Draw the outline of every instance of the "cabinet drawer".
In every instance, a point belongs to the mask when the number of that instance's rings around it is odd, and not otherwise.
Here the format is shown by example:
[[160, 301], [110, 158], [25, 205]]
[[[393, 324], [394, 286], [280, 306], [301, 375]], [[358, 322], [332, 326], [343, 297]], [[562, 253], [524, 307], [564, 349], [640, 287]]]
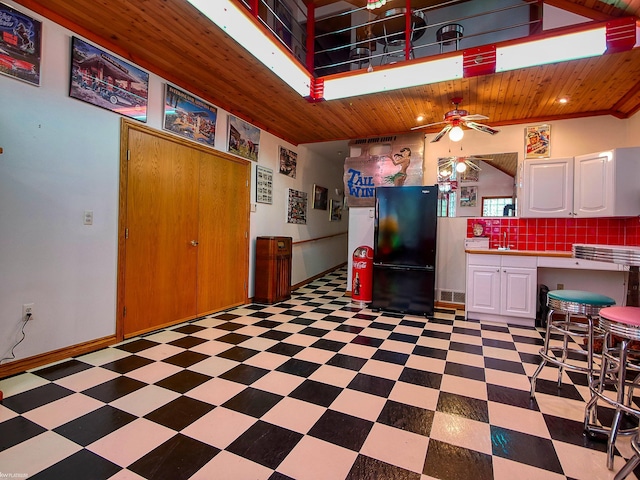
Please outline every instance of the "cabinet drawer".
[[577, 269], [592, 270], [619, 271], [623, 270], [623, 266], [611, 263], [573, 258], [551, 257], [538, 257], [538, 261], [537, 266], [541, 268]]
[[537, 264], [537, 257], [533, 256], [506, 255], [503, 255], [501, 264], [504, 267], [517, 267], [532, 268], [536, 268]]
[[468, 265], [493, 266], [501, 266], [501, 255], [485, 254], [468, 254], [467, 257]]

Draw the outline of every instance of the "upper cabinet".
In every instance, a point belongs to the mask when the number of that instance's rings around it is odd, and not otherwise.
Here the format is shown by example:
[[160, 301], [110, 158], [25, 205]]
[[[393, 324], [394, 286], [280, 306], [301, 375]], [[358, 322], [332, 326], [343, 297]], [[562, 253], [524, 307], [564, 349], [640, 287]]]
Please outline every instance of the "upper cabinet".
[[521, 216], [534, 218], [547, 217], [600, 217], [633, 216], [640, 214], [640, 187], [637, 182], [640, 172], [640, 147], [631, 147], [561, 159], [525, 160], [523, 169], [522, 190], [519, 197], [521, 201]]

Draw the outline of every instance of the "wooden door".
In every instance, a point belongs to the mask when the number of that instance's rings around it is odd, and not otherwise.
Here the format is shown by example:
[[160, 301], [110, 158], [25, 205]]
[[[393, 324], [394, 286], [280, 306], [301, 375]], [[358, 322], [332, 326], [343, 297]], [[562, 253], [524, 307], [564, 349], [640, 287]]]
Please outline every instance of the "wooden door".
[[199, 164], [198, 152], [187, 149], [171, 141], [136, 130], [129, 130], [128, 185], [126, 199], [126, 230], [125, 298], [126, 316], [124, 332], [125, 336], [152, 330], [178, 321], [193, 318], [196, 312], [196, 285], [197, 247], [191, 243], [198, 241], [198, 193], [197, 189]]
[[245, 303], [247, 299], [247, 281], [248, 267], [249, 185], [250, 165], [222, 159], [213, 154], [202, 154], [200, 161], [199, 203], [199, 238], [197, 288], [197, 315], [203, 315]]
[[148, 128], [123, 119], [121, 132], [122, 138], [120, 182], [120, 207], [119, 224], [117, 338], [123, 339], [247, 302], [249, 207], [249, 177], [251, 169], [249, 162]]

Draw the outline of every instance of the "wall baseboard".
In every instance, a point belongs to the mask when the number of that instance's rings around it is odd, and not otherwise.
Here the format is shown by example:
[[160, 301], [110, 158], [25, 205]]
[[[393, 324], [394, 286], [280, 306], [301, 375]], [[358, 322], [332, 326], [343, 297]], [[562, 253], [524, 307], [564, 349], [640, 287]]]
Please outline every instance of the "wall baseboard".
[[6, 364], [0, 365], [0, 378], [2, 378], [27, 371], [41, 366], [61, 360], [86, 354], [109, 346], [117, 343], [116, 335], [109, 336], [89, 341], [55, 350], [30, 357], [14, 361]]
[[438, 308], [457, 310], [464, 310], [465, 308], [465, 304], [447, 302], [437, 301], [435, 303], [435, 307]]
[[292, 291], [305, 285], [312, 282], [317, 279], [322, 277], [329, 273], [330, 273], [348, 264], [346, 263], [348, 262], [344, 262], [340, 264], [324, 271], [299, 283], [291, 286]]

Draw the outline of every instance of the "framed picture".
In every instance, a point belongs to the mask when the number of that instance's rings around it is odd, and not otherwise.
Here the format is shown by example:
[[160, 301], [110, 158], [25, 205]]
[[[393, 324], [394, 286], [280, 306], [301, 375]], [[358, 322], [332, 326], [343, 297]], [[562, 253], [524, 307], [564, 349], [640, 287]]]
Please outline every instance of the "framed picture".
[[256, 164], [256, 202], [271, 204], [273, 203], [273, 170]]
[[287, 217], [287, 222], [295, 224], [306, 224], [307, 208], [307, 193], [289, 188], [288, 194]]
[[342, 217], [342, 202], [339, 200], [330, 199], [330, 221], [340, 221]]
[[42, 23], [4, 4], [0, 4], [0, 73], [26, 82], [36, 86], [40, 86], [41, 39], [42, 35]]
[[544, 125], [525, 127], [525, 159], [540, 158], [550, 158], [550, 125], [546, 124]]
[[69, 96], [143, 122], [147, 121], [147, 110], [149, 74], [130, 64], [76, 37], [72, 37], [72, 58], [70, 90]]
[[258, 161], [258, 156], [260, 137], [260, 129], [232, 115], [229, 115], [228, 151], [234, 154], [253, 161]]
[[207, 102], [203, 101], [184, 91], [170, 85], [166, 83], [165, 88], [165, 99], [163, 129], [175, 133], [183, 137], [193, 140], [211, 147], [215, 147], [215, 134], [217, 114], [217, 108]]
[[297, 157], [297, 153], [280, 146], [279, 149], [279, 172], [292, 178], [296, 178]]
[[477, 187], [473, 186], [464, 186], [460, 188], [460, 207], [477, 207]]
[[327, 188], [316, 185], [314, 185], [313, 190], [314, 194], [313, 199], [313, 209], [327, 210], [328, 192]]
[[[479, 182], [479, 168], [477, 169], [467, 166], [466, 170], [459, 174], [459, 179], [461, 183]], [[479, 166], [479, 161], [475, 160], [467, 160], [467, 162], [473, 162], [477, 166]]]

